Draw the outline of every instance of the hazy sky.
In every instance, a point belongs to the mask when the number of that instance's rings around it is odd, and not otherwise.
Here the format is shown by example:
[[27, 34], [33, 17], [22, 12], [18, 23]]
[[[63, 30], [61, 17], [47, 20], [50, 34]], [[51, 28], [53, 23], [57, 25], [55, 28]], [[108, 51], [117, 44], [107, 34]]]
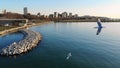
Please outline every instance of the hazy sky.
[[0, 0], [0, 11], [1, 13], [3, 9], [6, 9], [7, 11], [14, 12], [23, 13], [23, 7], [28, 7], [28, 9], [29, 13], [36, 14], [39, 12], [42, 14], [49, 14], [54, 12], [55, 11], [60, 12], [60, 13], [65, 11], [70, 12], [72, 12], [74, 14], [76, 13], [81, 16], [83, 15], [87, 15], [102, 16], [110, 17], [115, 18], [120, 18], [120, 0]]

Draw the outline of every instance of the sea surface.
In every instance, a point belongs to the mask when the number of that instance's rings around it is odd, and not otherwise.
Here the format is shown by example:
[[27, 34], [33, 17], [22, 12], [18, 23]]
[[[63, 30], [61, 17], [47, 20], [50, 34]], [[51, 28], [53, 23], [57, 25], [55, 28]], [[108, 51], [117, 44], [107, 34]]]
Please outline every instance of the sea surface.
[[[102, 24], [103, 26], [103, 28], [99, 29], [97, 27], [97, 23], [95, 22], [71, 22], [73, 23], [65, 22], [55, 22], [57, 23], [52, 22], [51, 23], [39, 26], [35, 26], [30, 28], [30, 30], [33, 30], [41, 33], [42, 37], [42, 41], [40, 42], [39, 43], [37, 47], [25, 54], [17, 56], [10, 57], [6, 57], [0, 56], [0, 68], [120, 68], [120, 25], [119, 21], [118, 23], [115, 22], [111, 23], [107, 22]], [[0, 49], [4, 48], [5, 47], [14, 42], [17, 42], [23, 39], [24, 37], [24, 35], [18, 32], [16, 33], [8, 34], [4, 36], [0, 37]]]

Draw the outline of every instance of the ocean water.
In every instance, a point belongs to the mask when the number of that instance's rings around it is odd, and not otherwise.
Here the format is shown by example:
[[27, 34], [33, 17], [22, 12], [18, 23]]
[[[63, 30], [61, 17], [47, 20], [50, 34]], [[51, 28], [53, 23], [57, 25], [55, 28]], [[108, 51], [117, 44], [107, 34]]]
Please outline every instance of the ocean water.
[[[29, 52], [28, 53], [15, 57], [17, 56], [11, 57], [6, 57], [0, 56], [0, 68], [120, 68], [120, 23], [114, 23], [116, 22], [110, 23], [104, 23], [102, 24], [104, 28], [100, 29], [97, 28], [97, 26], [96, 22], [84, 22], [82, 23], [78, 22], [68, 23], [70, 22], [62, 23], [64, 22], [55, 23], [51, 22], [51, 23], [40, 26], [36, 26], [29, 28], [32, 30], [34, 30], [41, 33], [42, 37], [42, 41], [38, 44], [38, 46]], [[4, 37], [0, 37], [0, 48], [2, 48], [15, 41], [19, 41], [19, 40], [23, 39], [24, 36], [20, 33], [12, 33], [14, 34], [9, 34]]]

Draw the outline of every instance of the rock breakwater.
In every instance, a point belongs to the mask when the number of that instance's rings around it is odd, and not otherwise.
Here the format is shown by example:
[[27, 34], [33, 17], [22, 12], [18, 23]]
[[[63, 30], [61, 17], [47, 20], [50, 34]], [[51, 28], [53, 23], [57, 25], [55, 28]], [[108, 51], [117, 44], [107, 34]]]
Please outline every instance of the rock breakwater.
[[40, 33], [30, 30], [24, 29], [26, 30], [21, 30], [21, 31], [25, 36], [26, 37], [22, 40], [18, 42], [15, 42], [8, 46], [2, 49], [0, 52], [1, 55], [10, 56], [14, 55], [18, 55], [26, 52], [37, 46], [38, 42], [41, 40], [41, 36]]

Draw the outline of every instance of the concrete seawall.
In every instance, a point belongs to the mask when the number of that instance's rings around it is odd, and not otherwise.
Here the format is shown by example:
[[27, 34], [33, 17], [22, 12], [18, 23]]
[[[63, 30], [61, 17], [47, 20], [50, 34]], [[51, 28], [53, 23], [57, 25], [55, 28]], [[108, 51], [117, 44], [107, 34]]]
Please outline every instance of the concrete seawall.
[[4, 48], [0, 51], [0, 54], [6, 56], [18, 55], [26, 52], [37, 46], [38, 42], [41, 40], [41, 36], [40, 33], [30, 30], [28, 30], [24, 29], [26, 30], [21, 30], [21, 31], [25, 36], [26, 37], [22, 40], [18, 42], [15, 42], [8, 46]]

